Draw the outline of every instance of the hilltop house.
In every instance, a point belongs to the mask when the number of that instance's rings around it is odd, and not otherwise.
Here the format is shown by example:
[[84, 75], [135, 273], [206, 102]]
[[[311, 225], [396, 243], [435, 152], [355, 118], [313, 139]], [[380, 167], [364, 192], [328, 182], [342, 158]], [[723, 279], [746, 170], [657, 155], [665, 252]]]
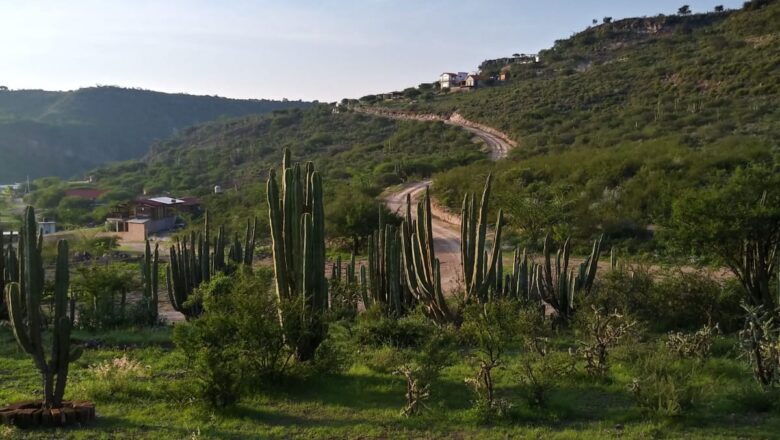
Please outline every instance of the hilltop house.
[[444, 72], [440, 76], [439, 82], [442, 89], [449, 88], [462, 87], [468, 76], [468, 73], [464, 72], [454, 73], [448, 72]]
[[150, 198], [140, 198], [128, 203], [119, 205], [113, 209], [106, 220], [107, 229], [118, 234], [124, 241], [145, 241], [149, 235], [169, 231], [173, 229], [179, 214], [188, 213], [197, 213], [200, 209], [200, 203], [196, 198], [186, 197], [178, 199], [165, 196]]

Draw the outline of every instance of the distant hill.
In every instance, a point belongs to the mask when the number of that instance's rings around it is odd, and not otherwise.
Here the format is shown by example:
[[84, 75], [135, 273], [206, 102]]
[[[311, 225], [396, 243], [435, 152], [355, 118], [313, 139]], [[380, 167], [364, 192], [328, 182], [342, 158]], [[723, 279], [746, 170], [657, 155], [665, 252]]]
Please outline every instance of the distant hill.
[[24, 179], [28, 174], [31, 178], [52, 175], [69, 177], [108, 162], [143, 157], [155, 141], [176, 135], [183, 128], [222, 117], [232, 117], [263, 113], [275, 110], [305, 107], [310, 103], [298, 101], [244, 100], [182, 94], [170, 94], [144, 90], [113, 87], [92, 87], [74, 91], [60, 92], [37, 90], [0, 90], [0, 183], [8, 183]]

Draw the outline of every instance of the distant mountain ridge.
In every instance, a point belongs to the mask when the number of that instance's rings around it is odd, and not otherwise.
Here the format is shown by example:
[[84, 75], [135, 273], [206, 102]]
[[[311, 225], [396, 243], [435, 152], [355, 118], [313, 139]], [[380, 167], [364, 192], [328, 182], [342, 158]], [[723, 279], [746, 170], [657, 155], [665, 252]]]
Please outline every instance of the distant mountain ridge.
[[153, 142], [169, 137], [190, 126], [222, 117], [236, 117], [286, 109], [307, 107], [310, 103], [299, 101], [245, 100], [217, 97], [167, 93], [105, 86], [61, 92], [38, 90], [0, 90], [0, 183], [8, 183], [25, 179], [53, 175], [70, 177], [108, 162], [144, 157]]

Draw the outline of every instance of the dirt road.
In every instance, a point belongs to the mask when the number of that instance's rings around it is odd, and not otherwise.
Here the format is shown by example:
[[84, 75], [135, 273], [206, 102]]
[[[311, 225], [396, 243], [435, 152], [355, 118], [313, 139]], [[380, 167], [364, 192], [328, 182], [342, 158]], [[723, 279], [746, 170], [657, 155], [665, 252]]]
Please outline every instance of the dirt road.
[[[434, 235], [434, 246], [436, 257], [440, 260], [442, 271], [442, 289], [446, 292], [451, 292], [458, 286], [460, 275], [460, 220], [458, 215], [451, 213], [434, 203], [432, 207], [432, 227]], [[490, 159], [495, 160], [505, 158], [510, 150], [517, 145], [505, 135], [495, 130], [467, 120], [456, 113], [447, 118], [436, 115], [422, 115], [405, 113], [378, 111], [369, 111], [359, 110], [372, 115], [397, 119], [430, 121], [439, 120], [451, 125], [459, 126], [481, 140], [490, 150]], [[426, 187], [432, 185], [432, 180], [417, 182], [412, 182], [387, 192], [383, 196], [383, 201], [390, 210], [402, 215], [405, 213], [405, 202], [407, 194], [411, 195], [413, 203], [423, 196]]]

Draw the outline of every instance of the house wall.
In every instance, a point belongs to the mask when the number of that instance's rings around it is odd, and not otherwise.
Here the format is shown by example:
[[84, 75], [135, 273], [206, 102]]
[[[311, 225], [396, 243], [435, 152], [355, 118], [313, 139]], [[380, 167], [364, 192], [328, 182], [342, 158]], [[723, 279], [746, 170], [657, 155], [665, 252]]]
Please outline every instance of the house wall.
[[126, 241], [137, 242], [141, 242], [147, 239], [147, 223], [127, 223], [127, 232], [121, 233], [122, 239]]
[[147, 227], [147, 233], [152, 234], [165, 231], [171, 230], [175, 226], [176, 216], [171, 216], [155, 220], [153, 220], [146, 223]]

